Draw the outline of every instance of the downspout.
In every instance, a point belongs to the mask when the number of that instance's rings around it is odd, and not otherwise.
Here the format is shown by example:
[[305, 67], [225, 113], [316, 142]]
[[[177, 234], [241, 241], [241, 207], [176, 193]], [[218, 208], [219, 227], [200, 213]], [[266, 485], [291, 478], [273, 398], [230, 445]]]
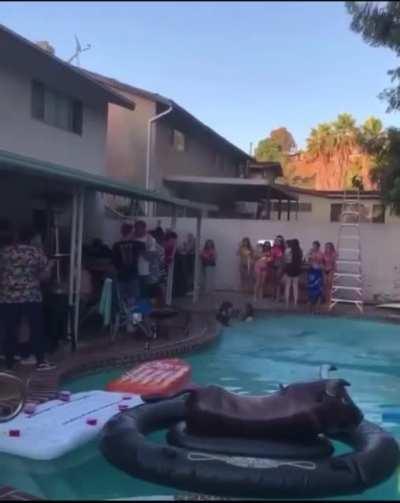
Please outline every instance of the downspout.
[[[158, 120], [171, 112], [173, 109], [172, 105], [169, 105], [169, 108], [163, 112], [149, 119], [148, 123], [147, 136], [147, 142], [146, 165], [146, 190], [150, 190], [150, 172], [151, 164], [152, 142], [152, 125]], [[146, 200], [146, 216], [150, 216], [150, 202]]]

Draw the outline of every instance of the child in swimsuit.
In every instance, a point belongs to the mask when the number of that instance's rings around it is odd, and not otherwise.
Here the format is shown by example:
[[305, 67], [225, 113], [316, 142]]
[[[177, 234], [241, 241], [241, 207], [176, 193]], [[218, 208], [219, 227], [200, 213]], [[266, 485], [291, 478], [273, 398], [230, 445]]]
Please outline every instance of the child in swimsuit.
[[254, 296], [254, 300], [261, 299], [263, 298], [263, 294], [264, 286], [266, 279], [269, 265], [271, 264], [273, 260], [271, 246], [267, 240], [262, 247], [262, 254], [260, 258], [256, 261], [254, 267], [256, 280], [255, 283]]

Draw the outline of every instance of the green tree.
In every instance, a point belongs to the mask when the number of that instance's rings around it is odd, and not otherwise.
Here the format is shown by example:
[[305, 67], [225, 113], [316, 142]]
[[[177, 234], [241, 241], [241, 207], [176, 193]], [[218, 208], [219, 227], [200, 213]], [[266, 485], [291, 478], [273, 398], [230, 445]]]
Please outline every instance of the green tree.
[[350, 157], [358, 143], [359, 132], [354, 118], [349, 113], [343, 113], [338, 115], [337, 119], [332, 123], [333, 137], [333, 149], [337, 163], [338, 171], [337, 175], [340, 185], [344, 187], [346, 171], [350, 163]]
[[334, 152], [334, 140], [332, 124], [328, 123], [320, 123], [317, 127], [312, 129], [309, 136], [307, 140], [307, 152], [313, 159], [317, 158], [321, 158], [325, 164], [329, 163]]
[[[369, 1], [364, 2], [356, 1], [345, 1], [347, 10], [352, 17], [351, 25], [351, 29], [357, 33], [360, 33], [365, 41], [371, 45], [376, 47], [381, 46], [390, 48], [400, 57], [400, 1], [375, 2]], [[400, 110], [400, 68], [396, 68], [388, 71], [392, 82], [397, 83], [396, 87], [385, 89], [379, 96], [388, 101], [388, 111]]]
[[260, 140], [256, 148], [255, 153], [256, 160], [260, 162], [271, 161], [278, 162], [282, 162], [282, 152], [281, 147], [270, 138], [263, 139], [265, 140]]
[[314, 160], [319, 158], [326, 169], [329, 166], [329, 172], [327, 169], [317, 173], [316, 181], [317, 187], [324, 188], [330, 188], [339, 184], [342, 188], [346, 183], [346, 174], [350, 167], [350, 159], [358, 143], [359, 130], [356, 125], [355, 119], [349, 113], [343, 113], [338, 115], [337, 119], [333, 122], [321, 123], [317, 127], [312, 129], [307, 141], [307, 154]]
[[381, 120], [372, 116], [370, 116], [359, 129], [358, 140], [359, 143], [364, 152], [370, 154], [374, 155], [378, 153], [381, 149], [385, 140], [385, 132]]
[[384, 142], [376, 156], [375, 165], [372, 170], [371, 177], [379, 186], [383, 200], [388, 204], [392, 206], [396, 214], [400, 215], [400, 129], [394, 128], [389, 128], [386, 133]]
[[270, 135], [270, 139], [279, 146], [284, 156], [295, 151], [297, 146], [293, 137], [291, 133], [284, 127], [279, 128], [271, 131]]

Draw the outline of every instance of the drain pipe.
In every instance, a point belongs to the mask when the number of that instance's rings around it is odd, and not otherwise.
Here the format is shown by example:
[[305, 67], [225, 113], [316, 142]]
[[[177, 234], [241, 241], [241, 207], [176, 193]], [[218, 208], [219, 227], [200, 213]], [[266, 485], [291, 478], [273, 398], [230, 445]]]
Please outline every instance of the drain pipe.
[[[153, 117], [148, 121], [147, 138], [147, 142], [146, 165], [146, 190], [150, 190], [150, 173], [151, 163], [152, 141], [152, 126], [156, 121], [170, 113], [173, 109], [172, 105], [169, 105], [169, 108], [163, 112]], [[150, 201], [146, 201], [146, 216], [150, 216]]]

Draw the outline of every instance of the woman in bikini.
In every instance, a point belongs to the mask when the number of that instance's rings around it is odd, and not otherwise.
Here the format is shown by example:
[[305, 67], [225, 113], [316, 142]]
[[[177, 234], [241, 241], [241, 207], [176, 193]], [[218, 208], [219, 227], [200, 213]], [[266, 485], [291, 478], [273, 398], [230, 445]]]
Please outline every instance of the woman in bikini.
[[334, 244], [331, 242], [327, 242], [325, 245], [323, 256], [324, 282], [325, 295], [325, 301], [328, 305], [330, 304], [332, 288], [334, 274], [336, 269], [337, 253]]
[[252, 288], [252, 282], [253, 264], [254, 254], [252, 246], [249, 237], [244, 237], [241, 242], [238, 249], [237, 254], [239, 257], [240, 286], [243, 293], [249, 293]]
[[272, 262], [272, 251], [270, 243], [267, 240], [262, 247], [262, 254], [255, 263], [254, 269], [255, 273], [255, 279], [254, 300], [262, 299], [263, 297], [264, 286], [267, 276], [269, 267]]
[[308, 254], [307, 261], [309, 265], [309, 268], [307, 276], [307, 285], [308, 295], [312, 313], [319, 312], [319, 307], [323, 297], [323, 267], [324, 259], [323, 254], [320, 249], [320, 245], [319, 241], [314, 241], [311, 249]]
[[282, 235], [277, 235], [275, 239], [274, 244], [272, 248], [272, 256], [273, 260], [272, 265], [273, 271], [274, 293], [274, 297], [277, 303], [280, 301], [282, 286], [282, 282], [284, 271], [284, 263], [285, 243], [284, 239]]
[[214, 292], [215, 286], [215, 272], [217, 256], [215, 245], [213, 240], [209, 239], [205, 242], [204, 248], [201, 253], [201, 259], [203, 271], [203, 289], [204, 293], [209, 294]]

